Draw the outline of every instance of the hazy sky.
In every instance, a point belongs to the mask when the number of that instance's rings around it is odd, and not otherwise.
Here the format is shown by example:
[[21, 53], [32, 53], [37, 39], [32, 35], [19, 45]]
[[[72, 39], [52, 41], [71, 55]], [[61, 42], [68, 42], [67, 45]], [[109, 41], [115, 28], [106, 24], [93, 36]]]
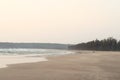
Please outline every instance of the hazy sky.
[[102, 39], [107, 37], [112, 36], [118, 39], [120, 39], [120, 0], [0, 0], [0, 41], [5, 42], [41, 42], [60, 43], [78, 43], [91, 40], [98, 38], [98, 39]]

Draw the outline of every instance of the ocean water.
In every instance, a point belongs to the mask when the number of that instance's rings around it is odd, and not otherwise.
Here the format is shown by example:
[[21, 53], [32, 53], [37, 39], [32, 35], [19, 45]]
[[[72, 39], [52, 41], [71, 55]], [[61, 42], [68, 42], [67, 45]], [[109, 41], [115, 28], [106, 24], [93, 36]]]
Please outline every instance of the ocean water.
[[9, 66], [7, 65], [13, 64], [26, 63], [30, 63], [44, 61], [48, 61], [46, 57], [49, 56], [56, 56], [68, 54], [71, 54], [72, 52], [67, 50], [63, 50], [49, 49], [0, 49], [0, 68], [4, 68]]

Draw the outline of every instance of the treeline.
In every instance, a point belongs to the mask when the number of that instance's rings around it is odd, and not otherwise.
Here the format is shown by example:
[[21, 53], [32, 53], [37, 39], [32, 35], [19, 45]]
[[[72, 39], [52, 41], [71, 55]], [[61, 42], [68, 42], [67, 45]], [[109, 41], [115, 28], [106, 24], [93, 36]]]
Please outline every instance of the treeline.
[[69, 46], [69, 49], [82, 50], [95, 50], [108, 51], [120, 51], [120, 39], [119, 41], [111, 37], [109, 37], [109, 38], [101, 40], [99, 40], [97, 39], [86, 43], [82, 43], [75, 45]]

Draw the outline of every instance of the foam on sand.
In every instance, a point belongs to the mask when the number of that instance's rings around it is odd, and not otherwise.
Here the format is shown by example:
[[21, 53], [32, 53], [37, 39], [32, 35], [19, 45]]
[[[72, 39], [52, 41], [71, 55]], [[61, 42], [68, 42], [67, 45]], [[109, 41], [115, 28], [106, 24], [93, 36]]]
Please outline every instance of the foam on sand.
[[0, 68], [4, 68], [9, 66], [6, 65], [13, 64], [28, 63], [31, 63], [43, 61], [47, 61], [47, 59], [43, 57], [31, 57], [19, 56], [20, 55], [16, 56], [18, 55], [13, 56], [5, 55], [1, 55], [0, 58]]

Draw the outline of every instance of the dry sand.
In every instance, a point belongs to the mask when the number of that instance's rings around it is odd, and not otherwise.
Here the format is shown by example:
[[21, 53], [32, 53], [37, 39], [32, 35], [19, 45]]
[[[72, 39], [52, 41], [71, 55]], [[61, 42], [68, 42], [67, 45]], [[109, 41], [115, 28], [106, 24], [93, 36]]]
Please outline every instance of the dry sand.
[[89, 52], [77, 52], [77, 54], [66, 55], [62, 56], [50, 57], [47, 59], [50, 61], [45, 62], [33, 63], [23, 64], [11, 65], [7, 68], [0, 69], [0, 80], [120, 80], [120, 52], [97, 52], [93, 53]]

